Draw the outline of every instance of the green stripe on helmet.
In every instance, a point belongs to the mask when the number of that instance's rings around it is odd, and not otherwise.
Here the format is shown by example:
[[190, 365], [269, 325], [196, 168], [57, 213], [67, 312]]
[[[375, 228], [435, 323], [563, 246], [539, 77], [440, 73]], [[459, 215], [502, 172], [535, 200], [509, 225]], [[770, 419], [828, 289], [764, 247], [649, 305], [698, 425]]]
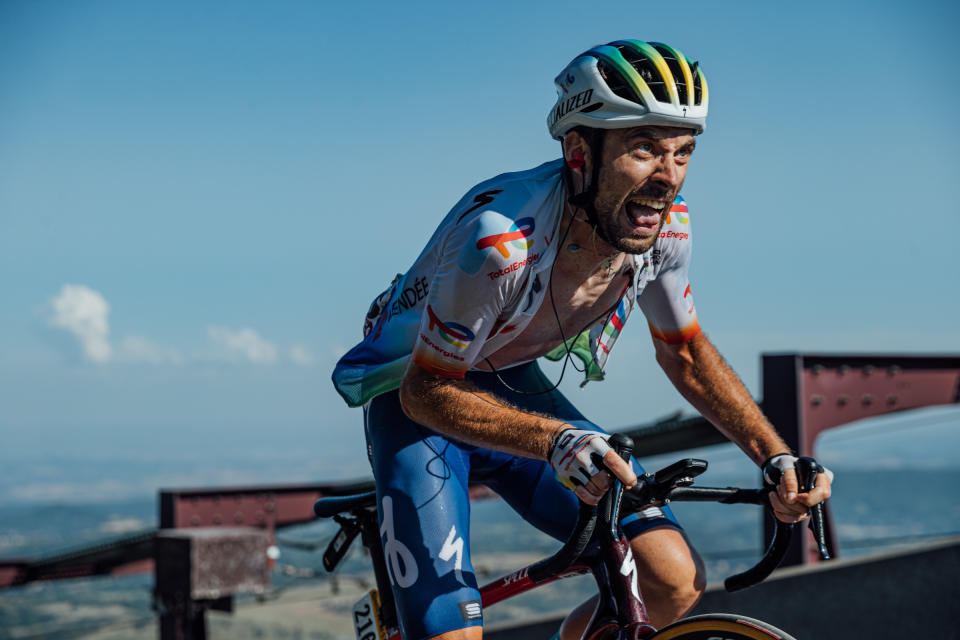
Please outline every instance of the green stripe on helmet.
[[588, 51], [583, 55], [590, 55], [606, 62], [620, 73], [643, 104], [649, 104], [657, 100], [646, 82], [634, 68], [632, 64], [627, 61], [619, 50], [612, 46], [606, 45], [600, 45]]
[[660, 53], [650, 44], [646, 42], [637, 40], [619, 40], [609, 44], [616, 46], [626, 46], [641, 54], [652, 62], [664, 81], [670, 101], [676, 106], [679, 106], [679, 95], [673, 75], [666, 61]]
[[651, 42], [650, 44], [655, 47], [660, 47], [670, 52], [677, 61], [681, 68], [684, 78], [684, 82], [687, 89], [687, 106], [691, 107], [695, 105], [694, 98], [695, 93], [693, 76], [690, 61], [677, 49], [665, 43], [657, 42]]

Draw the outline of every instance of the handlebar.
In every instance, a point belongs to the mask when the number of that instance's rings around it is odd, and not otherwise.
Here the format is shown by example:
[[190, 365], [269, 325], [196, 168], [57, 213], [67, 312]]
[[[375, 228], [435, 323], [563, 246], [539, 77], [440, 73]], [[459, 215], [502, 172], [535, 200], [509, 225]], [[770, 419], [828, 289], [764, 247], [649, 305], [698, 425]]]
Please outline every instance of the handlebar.
[[[529, 575], [536, 584], [559, 573], [574, 563], [593, 540], [606, 533], [607, 527], [619, 540], [618, 526], [621, 504], [636, 512], [650, 506], [664, 505], [671, 501], [712, 502], [760, 505], [772, 511], [767, 494], [776, 488], [768, 485], [760, 489], [693, 487], [693, 479], [707, 469], [707, 461], [695, 459], [683, 459], [655, 473], [642, 476], [633, 491], [625, 492], [620, 482], [614, 478], [610, 489], [596, 508], [581, 502], [579, 522], [564, 546], [555, 554], [531, 567]], [[731, 592], [741, 590], [763, 581], [778, 567], [788, 549], [795, 525], [775, 519], [773, 534], [761, 559], [750, 569], [727, 578], [724, 583], [726, 590]], [[820, 504], [810, 509], [810, 527], [819, 546], [821, 557], [829, 559], [825, 540], [824, 507]], [[820, 468], [812, 458], [799, 458], [798, 471], [801, 491], [806, 491], [815, 486], [816, 475]], [[614, 434], [608, 442], [627, 460], [632, 449], [632, 440], [622, 434]], [[604, 526], [597, 530], [598, 516]]]

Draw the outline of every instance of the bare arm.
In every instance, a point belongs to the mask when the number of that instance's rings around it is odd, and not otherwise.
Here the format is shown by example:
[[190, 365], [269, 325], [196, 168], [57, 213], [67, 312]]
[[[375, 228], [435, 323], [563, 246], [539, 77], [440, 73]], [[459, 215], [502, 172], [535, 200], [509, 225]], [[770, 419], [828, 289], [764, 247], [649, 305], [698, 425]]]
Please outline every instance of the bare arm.
[[[467, 381], [439, 377], [411, 362], [400, 387], [400, 400], [405, 413], [413, 420], [438, 432], [467, 443], [534, 459], [549, 460], [551, 444], [559, 431], [572, 426], [559, 420], [518, 410], [493, 394], [479, 389]], [[573, 492], [586, 502], [594, 505], [609, 487], [609, 476], [602, 472], [593, 476], [585, 485], [576, 487]], [[608, 468], [630, 488], [636, 483], [636, 477], [631, 467], [610, 449], [603, 458]]]
[[401, 384], [400, 399], [404, 411], [411, 419], [436, 431], [470, 444], [490, 448], [525, 457], [546, 460], [551, 441], [557, 431], [566, 425], [562, 421], [524, 412], [514, 408], [493, 394], [479, 389], [465, 380], [457, 380], [436, 376], [415, 364], [411, 363]]
[[[678, 390], [696, 409], [748, 455], [758, 466], [774, 455], [791, 452], [763, 414], [742, 382], [702, 332], [689, 341], [678, 345], [670, 345], [654, 338], [657, 360]], [[830, 495], [830, 481], [825, 474], [818, 474], [816, 488], [806, 493], [799, 493], [796, 472], [790, 470], [784, 473], [777, 491], [770, 494], [771, 501], [778, 518], [786, 522], [794, 522], [806, 517], [806, 508], [827, 499]]]
[[728, 438], [736, 443], [758, 466], [777, 453], [790, 453], [789, 449], [763, 414], [742, 382], [705, 335], [701, 333], [689, 341], [678, 345], [669, 345], [663, 341], [654, 339], [657, 360], [675, 387], [693, 406]]

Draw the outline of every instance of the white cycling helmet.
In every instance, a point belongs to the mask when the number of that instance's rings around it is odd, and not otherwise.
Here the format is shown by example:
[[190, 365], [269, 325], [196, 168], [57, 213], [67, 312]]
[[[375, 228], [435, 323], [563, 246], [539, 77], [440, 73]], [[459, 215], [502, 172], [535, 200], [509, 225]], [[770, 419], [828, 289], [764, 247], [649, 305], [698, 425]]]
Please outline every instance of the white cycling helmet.
[[663, 43], [649, 43], [637, 40], [620, 40], [595, 47], [576, 57], [555, 79], [559, 99], [548, 116], [547, 123], [551, 136], [559, 140], [571, 129], [578, 125], [606, 129], [652, 125], [675, 126], [693, 129], [695, 134], [703, 133], [708, 107], [708, 89], [706, 80], [697, 62], [692, 62], [676, 49]]

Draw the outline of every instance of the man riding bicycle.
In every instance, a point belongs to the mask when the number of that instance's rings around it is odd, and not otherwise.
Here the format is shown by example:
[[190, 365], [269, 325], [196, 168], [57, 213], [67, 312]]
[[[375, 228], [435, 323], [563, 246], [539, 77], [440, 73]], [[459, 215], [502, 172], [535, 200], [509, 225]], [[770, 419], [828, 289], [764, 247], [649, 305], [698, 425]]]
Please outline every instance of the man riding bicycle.
[[[596, 465], [597, 457], [629, 487], [642, 467], [625, 463], [607, 446], [605, 433], [581, 414], [538, 369], [537, 357], [579, 359], [589, 380], [601, 380], [606, 359], [636, 303], [650, 326], [658, 363], [683, 396], [763, 469], [781, 478], [770, 499], [778, 518], [789, 523], [804, 519], [808, 507], [829, 498], [830, 480], [821, 473], [815, 489], [800, 494], [790, 451], [760, 411], [747, 390], [700, 329], [688, 277], [691, 254], [691, 217], [680, 191], [707, 114], [708, 84], [699, 66], [668, 45], [624, 39], [594, 48], [576, 57], [555, 79], [559, 99], [548, 115], [549, 133], [562, 142], [563, 158], [524, 172], [503, 174], [474, 187], [448, 213], [412, 266], [375, 299], [366, 317], [363, 340], [340, 360], [332, 378], [350, 406], [363, 406], [368, 450], [376, 481], [381, 535], [404, 638], [475, 639], [481, 637], [482, 611], [469, 551], [469, 481], [487, 484], [533, 525], [563, 541], [577, 520], [577, 499], [596, 504], [609, 485], [609, 476]], [[639, 582], [652, 622], [660, 627], [684, 615], [698, 600], [705, 586], [703, 566], [668, 507], [629, 513], [620, 521], [637, 563]], [[579, 637], [593, 606], [587, 602], [565, 622], [563, 637]]]

